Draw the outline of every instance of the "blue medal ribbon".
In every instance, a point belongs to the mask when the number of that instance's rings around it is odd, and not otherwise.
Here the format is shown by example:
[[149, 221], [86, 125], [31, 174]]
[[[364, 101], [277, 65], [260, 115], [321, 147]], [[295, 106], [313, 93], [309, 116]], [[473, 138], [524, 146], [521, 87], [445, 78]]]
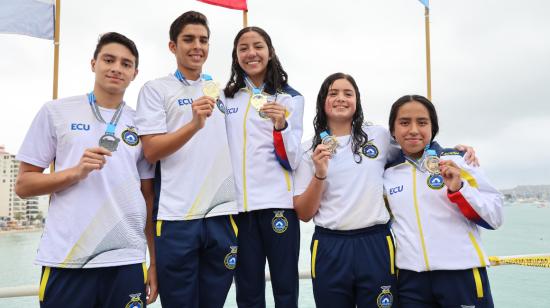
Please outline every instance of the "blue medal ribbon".
[[[174, 76], [183, 84], [187, 86], [191, 85], [190, 84], [181, 71], [179, 71], [179, 69], [175, 71]], [[213, 80], [210, 74], [201, 74], [200, 77], [203, 81], [208, 81]]]
[[265, 83], [264, 83], [259, 87], [255, 87], [255, 86], [248, 76], [245, 76], [244, 80], [248, 88], [252, 91], [253, 95], [261, 95], [265, 86]]
[[116, 127], [119, 120], [120, 119], [125, 102], [123, 100], [118, 106], [109, 123], [106, 123], [101, 114], [96, 102], [96, 98], [93, 91], [89, 93], [88, 92], [87, 96], [90, 106], [95, 117], [98, 121], [107, 125], [105, 133], [107, 135], [115, 135]]

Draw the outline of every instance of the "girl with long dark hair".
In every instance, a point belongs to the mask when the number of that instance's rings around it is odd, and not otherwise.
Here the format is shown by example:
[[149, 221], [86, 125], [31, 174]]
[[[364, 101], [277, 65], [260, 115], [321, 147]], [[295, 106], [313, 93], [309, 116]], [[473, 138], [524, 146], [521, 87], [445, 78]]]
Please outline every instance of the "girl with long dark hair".
[[[299, 218], [304, 221], [313, 220], [316, 226], [311, 245], [311, 271], [316, 307], [391, 307], [394, 302], [396, 275], [394, 264], [394, 246], [388, 222], [390, 217], [383, 200], [383, 172], [389, 156], [399, 150], [391, 144], [388, 130], [380, 126], [365, 124], [358, 87], [352, 76], [337, 72], [327, 77], [322, 85], [317, 98], [317, 112], [314, 120], [315, 136], [308, 151], [304, 153], [301, 164], [296, 172], [294, 206]], [[328, 134], [337, 142], [336, 149], [332, 149], [321, 139], [327, 139]]]
[[301, 159], [302, 122], [304, 102], [303, 97], [288, 85], [288, 75], [283, 69], [269, 36], [263, 29], [256, 27], [248, 27], [241, 30], [235, 38], [233, 46], [231, 76], [224, 91], [225, 96], [222, 100], [226, 115], [227, 132], [235, 178], [239, 214], [237, 218], [238, 236], [238, 263], [235, 276], [238, 307], [265, 307], [265, 279], [264, 274], [266, 258], [269, 264], [274, 297], [276, 307], [297, 307], [298, 291], [299, 222], [293, 207], [293, 182], [292, 175]]

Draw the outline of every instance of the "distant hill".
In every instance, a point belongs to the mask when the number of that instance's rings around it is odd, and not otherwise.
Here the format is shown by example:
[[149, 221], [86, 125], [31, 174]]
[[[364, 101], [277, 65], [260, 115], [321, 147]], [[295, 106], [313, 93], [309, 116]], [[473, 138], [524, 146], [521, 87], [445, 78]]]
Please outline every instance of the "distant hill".
[[544, 201], [550, 201], [550, 185], [521, 185], [514, 188], [501, 190], [507, 201], [512, 201], [530, 199]]

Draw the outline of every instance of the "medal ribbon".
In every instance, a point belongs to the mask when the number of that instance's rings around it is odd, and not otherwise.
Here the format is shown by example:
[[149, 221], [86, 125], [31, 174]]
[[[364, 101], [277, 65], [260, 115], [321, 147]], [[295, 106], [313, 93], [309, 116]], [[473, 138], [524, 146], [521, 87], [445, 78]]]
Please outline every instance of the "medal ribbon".
[[121, 116], [122, 112], [125, 103], [126, 102], [122, 101], [117, 108], [112, 118], [108, 124], [106, 122], [101, 115], [99, 108], [96, 102], [96, 98], [93, 92], [88, 93], [87, 95], [90, 106], [95, 117], [98, 121], [102, 123], [107, 124], [107, 127], [105, 133], [107, 135], [115, 135], [115, 130], [118, 122]]
[[[189, 82], [185, 77], [179, 70], [175, 70], [177, 71], [174, 74], [174, 75], [183, 85], [188, 86], [191, 84]], [[208, 81], [213, 80], [211, 76], [207, 74], [201, 74], [200, 77], [203, 81]]]
[[191, 85], [190, 84], [186, 79], [182, 73], [178, 70], [175, 71], [174, 75], [183, 85], [187, 86]]
[[405, 159], [415, 166], [417, 169], [423, 172], [427, 172], [428, 171], [424, 168], [424, 164], [423, 163], [426, 158], [426, 154], [427, 152], [430, 148], [430, 144], [427, 144], [424, 149], [424, 151], [422, 157], [417, 160], [414, 159], [409, 157], [406, 155], [404, 155]]
[[263, 91], [265, 84], [264, 82], [261, 86], [262, 87], [255, 87], [251, 80], [247, 77], [249, 76], [245, 76], [244, 80], [248, 88], [250, 88], [254, 96], [255, 95], [261, 95], [261, 94]]

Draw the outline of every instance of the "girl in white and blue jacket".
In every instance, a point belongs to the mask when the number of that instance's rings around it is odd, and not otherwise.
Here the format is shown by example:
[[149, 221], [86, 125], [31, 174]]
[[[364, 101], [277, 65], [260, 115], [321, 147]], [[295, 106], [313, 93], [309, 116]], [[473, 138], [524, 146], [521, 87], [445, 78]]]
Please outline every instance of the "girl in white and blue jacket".
[[[399, 269], [397, 287], [400, 307], [494, 307], [486, 271], [489, 261], [481, 245], [480, 229], [497, 229], [502, 223], [502, 196], [490, 183], [479, 168], [470, 166], [464, 161], [463, 153], [454, 149], [443, 149], [434, 139], [439, 129], [437, 115], [434, 105], [425, 97], [417, 95], [408, 95], [400, 98], [392, 106], [389, 121], [390, 132], [401, 147], [401, 156], [387, 165], [384, 175], [384, 189], [393, 217], [392, 229], [396, 239], [396, 265]], [[429, 172], [423, 163], [429, 149], [439, 157], [439, 168]]]
[[[237, 217], [238, 235], [238, 263], [235, 274], [237, 301], [238, 307], [265, 307], [265, 262], [269, 262], [275, 305], [282, 308], [296, 308], [298, 299], [298, 282], [299, 222], [293, 207], [293, 172], [300, 162], [301, 154], [302, 121], [304, 104], [303, 96], [288, 85], [288, 77], [277, 56], [270, 37], [263, 29], [256, 27], [248, 27], [241, 30], [235, 37], [232, 55], [231, 77], [224, 90], [225, 98], [222, 98], [225, 109], [227, 134], [234, 173], [239, 213]], [[258, 97], [264, 98], [263, 105], [258, 104]]]

